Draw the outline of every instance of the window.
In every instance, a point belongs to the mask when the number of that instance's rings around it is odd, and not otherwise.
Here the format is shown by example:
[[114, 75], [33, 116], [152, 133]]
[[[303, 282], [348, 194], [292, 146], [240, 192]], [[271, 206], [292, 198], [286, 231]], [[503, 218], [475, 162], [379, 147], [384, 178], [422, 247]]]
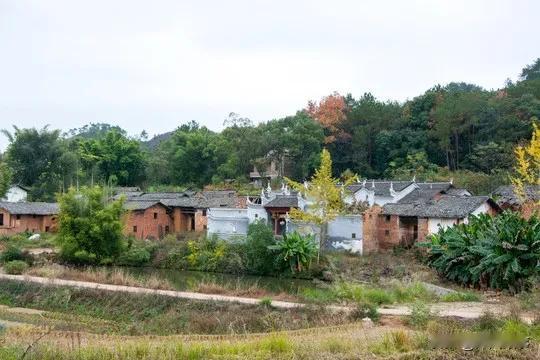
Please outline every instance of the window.
[[137, 226], [133, 226], [133, 232], [136, 233], [137, 233]]
[[355, 239], [356, 237], [356, 233], [352, 233], [351, 236], [352, 239]]
[[207, 212], [206, 209], [203, 209], [202, 212], [202, 216], [207, 216]]
[[155, 211], [153, 214], [154, 219], [157, 219], [158, 215], [157, 211], [156, 213]]
[[4, 224], [4, 214], [0, 214], [0, 226], [3, 226]]
[[390, 234], [390, 230], [385, 230], [385, 236], [389, 236]]
[[390, 215], [386, 215], [385, 218], [386, 222], [390, 222], [391, 218], [391, 216]]
[[16, 220], [20, 220], [21, 219], [21, 215], [17, 214], [16, 216]]

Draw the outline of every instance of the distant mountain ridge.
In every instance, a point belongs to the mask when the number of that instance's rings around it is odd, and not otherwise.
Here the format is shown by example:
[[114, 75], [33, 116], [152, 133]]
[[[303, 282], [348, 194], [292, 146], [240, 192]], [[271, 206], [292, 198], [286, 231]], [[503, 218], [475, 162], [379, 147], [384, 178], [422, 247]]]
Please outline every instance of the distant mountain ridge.
[[160, 134], [156, 135], [149, 140], [147, 141], [143, 141], [142, 144], [147, 148], [151, 150], [153, 150], [157, 148], [161, 142], [168, 140], [172, 135], [175, 131], [169, 131], [171, 132], [167, 132]]

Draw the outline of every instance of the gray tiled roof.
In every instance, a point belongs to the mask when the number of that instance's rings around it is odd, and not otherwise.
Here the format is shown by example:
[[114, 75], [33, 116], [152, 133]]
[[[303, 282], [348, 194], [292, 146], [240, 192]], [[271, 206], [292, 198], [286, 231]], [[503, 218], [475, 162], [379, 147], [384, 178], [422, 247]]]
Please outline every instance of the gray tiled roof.
[[[126, 198], [128, 202], [160, 202], [166, 206], [171, 207], [207, 208], [216, 207], [236, 207], [236, 191], [203, 191], [198, 193], [188, 192], [165, 192], [145, 193]], [[142, 206], [145, 204], [139, 204]]]
[[16, 215], [55, 215], [59, 213], [59, 205], [56, 203], [32, 202], [0, 202], [0, 208], [4, 209], [11, 214]]
[[[392, 184], [393, 189], [396, 191], [400, 191], [412, 184], [412, 181], [402, 181], [380, 180], [366, 180], [365, 188], [369, 190], [374, 190], [375, 195], [382, 196], [390, 196], [390, 184]], [[348, 185], [347, 189], [353, 193], [354, 193], [361, 189], [364, 186], [360, 183]]]
[[408, 194], [398, 201], [400, 203], [407, 203], [431, 200], [434, 196], [442, 192], [446, 192], [453, 186], [449, 183], [417, 183], [417, 188]]
[[[496, 200], [497, 204], [502, 206], [506, 205], [513, 206], [521, 204], [522, 200], [516, 195], [512, 186], [510, 185], [498, 187], [492, 194]], [[525, 187], [525, 200], [540, 201], [540, 186], [529, 185]]]
[[128, 200], [123, 205], [125, 210], [133, 211], [140, 210], [145, 210], [157, 204], [160, 204], [165, 206], [161, 201], [149, 200]]
[[432, 218], [462, 218], [466, 217], [475, 210], [482, 204], [487, 201], [491, 201], [488, 196], [456, 196], [442, 195], [440, 198], [426, 201], [419, 201], [402, 203], [402, 202], [384, 205], [382, 213], [388, 215], [410, 216]]
[[283, 208], [298, 207], [298, 197], [293, 195], [277, 195], [276, 197], [269, 202], [264, 205], [265, 208]]

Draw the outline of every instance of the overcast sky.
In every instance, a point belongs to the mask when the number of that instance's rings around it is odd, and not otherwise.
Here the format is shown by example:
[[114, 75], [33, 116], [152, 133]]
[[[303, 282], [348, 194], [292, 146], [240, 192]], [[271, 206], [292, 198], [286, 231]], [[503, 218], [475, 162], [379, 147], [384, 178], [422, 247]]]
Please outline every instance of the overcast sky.
[[[117, 123], [131, 134], [138, 134], [144, 129], [151, 135], [171, 130], [192, 119], [218, 131], [228, 113], [233, 111], [258, 122], [286, 116], [305, 106], [309, 99], [317, 99], [334, 91], [359, 97], [368, 90], [379, 98], [403, 101], [418, 95], [434, 85], [455, 81], [471, 82], [489, 89], [502, 87], [507, 78], [516, 79], [522, 67], [540, 57], [540, 0], [509, 0], [387, 1], [245, 0], [210, 1], [64, 0], [0, 0], [0, 128], [43, 126], [47, 124], [65, 130], [93, 122]], [[7, 140], [1, 136], [0, 149], [5, 148]]]

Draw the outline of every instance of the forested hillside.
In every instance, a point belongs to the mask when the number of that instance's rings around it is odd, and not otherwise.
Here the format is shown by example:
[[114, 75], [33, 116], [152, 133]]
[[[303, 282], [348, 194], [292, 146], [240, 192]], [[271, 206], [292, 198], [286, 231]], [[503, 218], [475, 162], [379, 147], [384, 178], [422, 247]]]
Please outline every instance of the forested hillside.
[[247, 184], [249, 172], [255, 164], [261, 169], [272, 160], [283, 164], [284, 174], [296, 180], [308, 178], [316, 167], [322, 147], [326, 147], [332, 155], [336, 176], [351, 172], [371, 178], [429, 179], [433, 180], [454, 178], [458, 185], [466, 186], [475, 193], [486, 193], [505, 181], [513, 165], [513, 149], [519, 143], [530, 138], [533, 124], [540, 118], [540, 58], [523, 69], [517, 83], [508, 81], [504, 89], [486, 90], [474, 84], [453, 83], [443, 86], [438, 85], [404, 103], [381, 101], [369, 92], [357, 97], [335, 93], [317, 101], [299, 105], [297, 114], [255, 125], [247, 118], [231, 113], [224, 123], [224, 131], [214, 132], [193, 121], [179, 126], [176, 130], [147, 141], [144, 133], [137, 137], [129, 137], [123, 129], [105, 124], [94, 124], [63, 133], [59, 130], [44, 129], [5, 129], [11, 143], [2, 157], [3, 182], [10, 180], [32, 188], [33, 200], [53, 200], [55, 192], [62, 191], [71, 186], [100, 182], [112, 185], [173, 186], [202, 187], [209, 184], [230, 186]]

